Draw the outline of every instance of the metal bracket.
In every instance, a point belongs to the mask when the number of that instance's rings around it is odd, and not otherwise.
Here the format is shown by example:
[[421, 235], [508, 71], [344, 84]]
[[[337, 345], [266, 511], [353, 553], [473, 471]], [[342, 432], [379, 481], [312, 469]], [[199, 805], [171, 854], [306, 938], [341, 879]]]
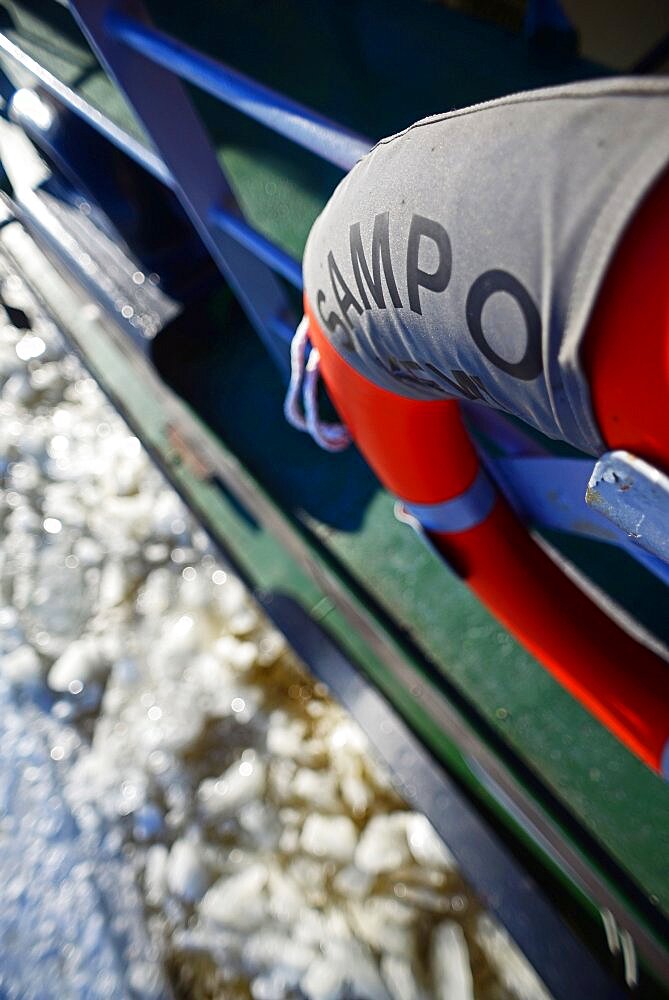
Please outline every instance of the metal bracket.
[[669, 563], [669, 476], [645, 461], [626, 451], [613, 451], [602, 456], [595, 466], [586, 491], [586, 502], [592, 508], [598, 511], [623, 530], [636, 545]]

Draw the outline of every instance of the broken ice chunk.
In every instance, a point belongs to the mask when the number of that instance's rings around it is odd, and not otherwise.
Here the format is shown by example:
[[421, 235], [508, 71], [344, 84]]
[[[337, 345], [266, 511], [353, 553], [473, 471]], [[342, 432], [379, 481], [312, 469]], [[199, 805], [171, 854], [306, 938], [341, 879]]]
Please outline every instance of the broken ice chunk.
[[164, 901], [167, 888], [167, 873], [168, 849], [162, 844], [156, 844], [148, 849], [146, 856], [144, 879], [147, 900], [150, 906], [160, 906]]
[[186, 902], [193, 903], [201, 899], [205, 892], [210, 881], [209, 874], [203, 861], [199, 845], [183, 839], [176, 841], [171, 848], [167, 862], [167, 885], [171, 893]]
[[329, 816], [317, 813], [311, 813], [307, 818], [302, 829], [301, 846], [308, 853], [318, 857], [328, 858], [341, 863], [350, 861], [355, 851], [357, 840], [357, 830], [351, 819], [346, 816]]
[[267, 882], [268, 872], [264, 864], [259, 862], [250, 865], [238, 874], [220, 879], [208, 890], [200, 904], [199, 911], [204, 918], [241, 931], [250, 931], [259, 926], [265, 919], [267, 910], [266, 896], [264, 890]]
[[340, 870], [335, 877], [333, 881], [333, 887], [338, 893], [348, 899], [361, 899], [368, 894], [375, 880], [375, 875], [360, 870], [353, 865], [350, 865]]
[[2, 657], [1, 661], [3, 674], [12, 684], [28, 684], [40, 679], [42, 670], [39, 657], [31, 646], [24, 643]]
[[310, 964], [300, 983], [300, 987], [305, 996], [311, 1000], [341, 1000], [349, 994], [349, 983], [345, 973], [345, 969], [322, 958], [318, 958]]
[[266, 767], [263, 761], [255, 759], [238, 761], [233, 764], [217, 779], [204, 779], [198, 790], [198, 799], [203, 813], [210, 820], [217, 820], [236, 815], [242, 806], [263, 794], [266, 781]]
[[474, 996], [469, 954], [463, 931], [459, 925], [452, 921], [446, 921], [436, 927], [433, 933], [431, 944], [431, 964], [433, 980], [433, 989], [436, 1000], [473, 1000]]
[[389, 872], [399, 868], [410, 860], [411, 856], [407, 839], [407, 812], [395, 812], [385, 815], [375, 816], [367, 823], [355, 853], [355, 863], [358, 868], [369, 873]]
[[314, 806], [318, 808], [335, 811], [340, 806], [337, 795], [336, 778], [332, 771], [324, 770], [317, 771], [306, 767], [298, 768], [293, 781], [293, 791], [295, 795]]
[[63, 692], [68, 691], [72, 683], [77, 681], [84, 685], [100, 677], [104, 672], [107, 665], [99, 644], [91, 637], [85, 637], [73, 642], [55, 662], [50, 669], [48, 676], [48, 683], [52, 690]]
[[415, 979], [410, 962], [393, 955], [383, 955], [380, 965], [382, 976], [394, 1000], [427, 1000], [426, 995]]
[[408, 818], [407, 831], [407, 836], [409, 848], [416, 862], [425, 867], [446, 870], [452, 870], [456, 868], [457, 864], [454, 857], [442, 841], [426, 817], [420, 814], [410, 814]]

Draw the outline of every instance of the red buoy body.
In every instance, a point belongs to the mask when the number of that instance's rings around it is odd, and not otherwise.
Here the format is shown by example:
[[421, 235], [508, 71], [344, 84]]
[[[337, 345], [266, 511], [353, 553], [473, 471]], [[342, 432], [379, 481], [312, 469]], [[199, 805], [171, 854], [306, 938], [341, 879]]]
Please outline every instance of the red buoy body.
[[341, 183], [311, 230], [304, 257], [305, 311], [324, 380], [343, 422], [385, 486], [401, 498], [448, 560], [491, 611], [594, 715], [657, 772], [669, 770], [669, 665], [622, 629], [570, 581], [533, 538], [486, 476], [461, 419], [457, 400], [463, 398], [511, 413], [539, 431], [594, 456], [624, 448], [669, 474], [669, 172], [669, 80], [632, 78], [593, 81], [518, 95], [432, 117], [378, 143]]
[[[661, 774], [669, 740], [669, 666], [623, 631], [574, 584], [562, 572], [530, 536], [504, 498], [498, 495], [487, 517], [465, 532], [429, 532], [436, 547], [487, 607], [552, 674], [636, 755]], [[464, 427], [456, 400], [419, 401], [400, 396], [379, 387], [351, 368], [331, 345], [305, 299], [311, 340], [321, 356], [321, 371], [329, 393], [352, 437], [386, 488], [408, 503], [433, 506], [462, 496], [473, 486], [480, 468], [478, 456]]]

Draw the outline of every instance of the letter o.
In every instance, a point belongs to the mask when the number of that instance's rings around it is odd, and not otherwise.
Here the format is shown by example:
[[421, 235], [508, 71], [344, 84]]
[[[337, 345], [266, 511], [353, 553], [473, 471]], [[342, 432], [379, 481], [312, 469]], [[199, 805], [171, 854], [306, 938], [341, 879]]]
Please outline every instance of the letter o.
[[[473, 283], [468, 294], [466, 304], [466, 316], [469, 332], [474, 342], [485, 357], [499, 369], [516, 378], [527, 381], [531, 381], [540, 375], [543, 369], [541, 335], [541, 320], [537, 307], [523, 284], [510, 273], [500, 269], [494, 269], [483, 273]], [[485, 339], [482, 323], [483, 308], [490, 297], [497, 292], [506, 292], [516, 301], [524, 317], [526, 328], [526, 347], [522, 358], [516, 362], [508, 361], [497, 353]]]

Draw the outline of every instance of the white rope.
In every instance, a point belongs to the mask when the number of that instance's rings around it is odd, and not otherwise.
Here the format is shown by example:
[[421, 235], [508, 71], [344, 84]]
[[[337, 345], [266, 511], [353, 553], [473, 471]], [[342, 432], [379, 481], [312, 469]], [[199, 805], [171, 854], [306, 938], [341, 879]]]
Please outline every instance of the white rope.
[[333, 452], [337, 452], [345, 449], [351, 444], [351, 437], [347, 429], [343, 424], [321, 421], [318, 412], [318, 387], [320, 372], [320, 356], [317, 349], [313, 347], [306, 366], [303, 397], [308, 431], [321, 448]]
[[[319, 446], [325, 450], [335, 452], [343, 450], [351, 444], [351, 437], [346, 427], [340, 424], [321, 421], [318, 411], [318, 392], [320, 369], [320, 356], [318, 351], [313, 347], [305, 365], [306, 352], [308, 344], [308, 321], [306, 315], [298, 326], [291, 344], [291, 377], [284, 405], [284, 414], [289, 423], [297, 429], [308, 432]], [[300, 409], [298, 400], [301, 386], [303, 390], [304, 415]]]
[[308, 318], [304, 316], [298, 326], [291, 342], [290, 354], [291, 366], [291, 373], [290, 380], [284, 403], [284, 415], [287, 421], [298, 430], [307, 431], [307, 425], [298, 403], [305, 364], [306, 352], [308, 344]]

